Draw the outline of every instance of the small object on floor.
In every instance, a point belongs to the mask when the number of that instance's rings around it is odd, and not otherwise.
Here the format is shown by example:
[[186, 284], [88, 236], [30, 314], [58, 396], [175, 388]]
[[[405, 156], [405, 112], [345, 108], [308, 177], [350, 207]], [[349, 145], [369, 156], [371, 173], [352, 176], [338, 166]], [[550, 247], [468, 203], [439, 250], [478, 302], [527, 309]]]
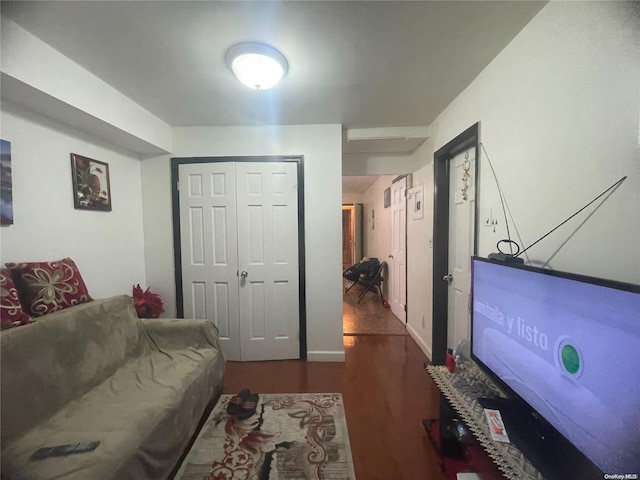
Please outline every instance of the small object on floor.
[[463, 473], [457, 473], [457, 480], [482, 480], [482, 479], [477, 473], [471, 472], [465, 472]]
[[390, 305], [388, 301], [384, 300], [383, 303], [384, 307], [386, 308], [390, 308]]
[[93, 441], [91, 442], [85, 442], [72, 444], [58, 445], [57, 446], [41, 448], [35, 451], [30, 458], [33, 460], [42, 460], [51, 457], [57, 457], [89, 452], [95, 450], [101, 441]]
[[258, 394], [252, 392], [243, 403], [241, 407], [240, 411], [237, 415], [239, 419], [244, 420], [249, 418], [255, 414], [259, 398]]
[[240, 413], [242, 410], [242, 405], [247, 399], [251, 393], [249, 389], [242, 389], [239, 393], [231, 398], [227, 407], [227, 413], [234, 415]]

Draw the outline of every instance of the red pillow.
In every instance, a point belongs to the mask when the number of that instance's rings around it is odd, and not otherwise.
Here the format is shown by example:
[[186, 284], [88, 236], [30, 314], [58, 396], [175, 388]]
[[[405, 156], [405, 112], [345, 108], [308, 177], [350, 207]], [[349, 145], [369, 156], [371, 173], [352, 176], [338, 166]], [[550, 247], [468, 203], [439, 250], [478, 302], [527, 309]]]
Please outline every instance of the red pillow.
[[47, 262], [30, 262], [15, 264], [7, 264], [19, 293], [23, 307], [34, 317], [43, 315], [75, 305], [92, 301], [85, 284], [75, 263], [69, 257], [59, 261]]
[[32, 319], [23, 311], [19, 298], [17, 290], [8, 269], [2, 268], [0, 271], [0, 329], [5, 329], [26, 324]]

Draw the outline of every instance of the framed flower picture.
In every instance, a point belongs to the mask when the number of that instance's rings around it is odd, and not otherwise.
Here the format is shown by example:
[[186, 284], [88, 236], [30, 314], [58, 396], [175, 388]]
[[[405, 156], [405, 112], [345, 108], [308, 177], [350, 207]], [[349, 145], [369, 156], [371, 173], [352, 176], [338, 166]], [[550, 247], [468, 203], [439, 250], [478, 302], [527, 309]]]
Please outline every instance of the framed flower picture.
[[111, 211], [111, 195], [110, 190], [109, 167], [107, 163], [71, 153], [71, 160], [74, 201], [74, 208], [84, 210]]

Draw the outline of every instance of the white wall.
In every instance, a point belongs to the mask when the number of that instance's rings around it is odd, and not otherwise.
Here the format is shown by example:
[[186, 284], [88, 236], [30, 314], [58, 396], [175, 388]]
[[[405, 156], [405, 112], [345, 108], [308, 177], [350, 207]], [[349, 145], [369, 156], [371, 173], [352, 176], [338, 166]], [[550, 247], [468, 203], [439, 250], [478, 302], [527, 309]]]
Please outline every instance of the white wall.
[[342, 203], [345, 204], [351, 204], [362, 203], [362, 196], [361, 194], [353, 193], [343, 193], [342, 196]]
[[[173, 157], [277, 155], [304, 155], [306, 286], [308, 360], [343, 361], [341, 274], [342, 270], [341, 219], [341, 125], [311, 125], [306, 126], [254, 127], [194, 127], [174, 129]], [[148, 281], [166, 298], [170, 314], [175, 313], [174, 261], [172, 239], [170, 157], [163, 157], [144, 161], [142, 169], [145, 236]]]
[[[96, 299], [118, 294], [131, 294], [132, 284], [145, 285], [146, 281], [142, 216], [140, 162], [129, 154], [54, 121], [26, 111], [17, 106], [2, 102], [0, 138], [11, 142], [14, 215], [14, 225], [0, 227], [2, 263], [25, 261], [49, 261], [70, 257], [76, 262], [91, 295]], [[74, 209], [70, 156], [71, 152], [109, 163], [112, 204], [112, 212], [93, 212]]]
[[[434, 151], [480, 120], [480, 137], [495, 168], [524, 245], [528, 245], [581, 207], [625, 174], [629, 178], [548, 263], [552, 268], [636, 283], [640, 283], [640, 150], [640, 4], [615, 2], [550, 2], [471, 84], [431, 125], [433, 148], [424, 155], [425, 163], [432, 161]], [[546, 262], [588, 215], [592, 208], [530, 250], [530, 260], [536, 264]], [[479, 208], [482, 216], [487, 209], [501, 210], [494, 181], [484, 155], [480, 164]], [[479, 253], [484, 256], [495, 250], [496, 241], [507, 236], [502, 222], [494, 235], [491, 229], [481, 227]], [[424, 252], [423, 246], [432, 234], [432, 229], [410, 229], [410, 264]], [[409, 269], [411, 292], [420, 284], [424, 292], [431, 291], [431, 271], [421, 272]], [[420, 343], [430, 344], [430, 331], [418, 329], [423, 312], [413, 310], [409, 318], [410, 326], [418, 332]], [[427, 326], [431, 323], [431, 305], [422, 305], [428, 315]]]
[[[384, 175], [368, 188], [362, 196], [364, 222], [363, 220], [364, 245], [363, 248], [363, 256], [376, 257], [381, 261], [387, 261], [388, 254], [391, 254], [391, 207], [384, 208], [384, 193], [385, 189], [391, 187], [392, 182], [396, 175]], [[374, 216], [372, 222], [372, 213]]]
[[378, 175], [401, 174], [406, 174], [413, 171], [420, 166], [413, 153], [403, 153], [401, 154], [347, 154], [343, 156], [342, 175], [347, 176]]
[[[407, 226], [407, 274], [408, 278], [407, 289], [407, 329], [429, 358], [431, 358], [432, 330], [432, 284], [433, 250], [432, 246], [433, 228], [433, 163], [431, 162], [413, 173], [413, 186], [423, 185], [424, 211], [423, 219], [412, 219], [412, 197], [414, 193], [413, 189], [409, 190]], [[432, 156], [433, 146], [432, 141], [428, 140], [413, 154], [417, 157], [421, 157], [426, 164]]]

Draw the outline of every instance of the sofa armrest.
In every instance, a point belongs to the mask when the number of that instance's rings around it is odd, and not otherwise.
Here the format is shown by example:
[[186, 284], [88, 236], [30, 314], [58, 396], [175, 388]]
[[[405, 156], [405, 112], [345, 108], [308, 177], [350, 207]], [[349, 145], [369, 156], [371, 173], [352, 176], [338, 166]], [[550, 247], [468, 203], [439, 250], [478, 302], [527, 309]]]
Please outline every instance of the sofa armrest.
[[150, 341], [152, 348], [156, 348], [161, 351], [165, 350], [215, 348], [222, 353], [222, 349], [220, 343], [218, 329], [211, 321], [198, 319], [166, 319], [154, 318], [150, 319], [144, 318], [141, 321], [146, 338]]

